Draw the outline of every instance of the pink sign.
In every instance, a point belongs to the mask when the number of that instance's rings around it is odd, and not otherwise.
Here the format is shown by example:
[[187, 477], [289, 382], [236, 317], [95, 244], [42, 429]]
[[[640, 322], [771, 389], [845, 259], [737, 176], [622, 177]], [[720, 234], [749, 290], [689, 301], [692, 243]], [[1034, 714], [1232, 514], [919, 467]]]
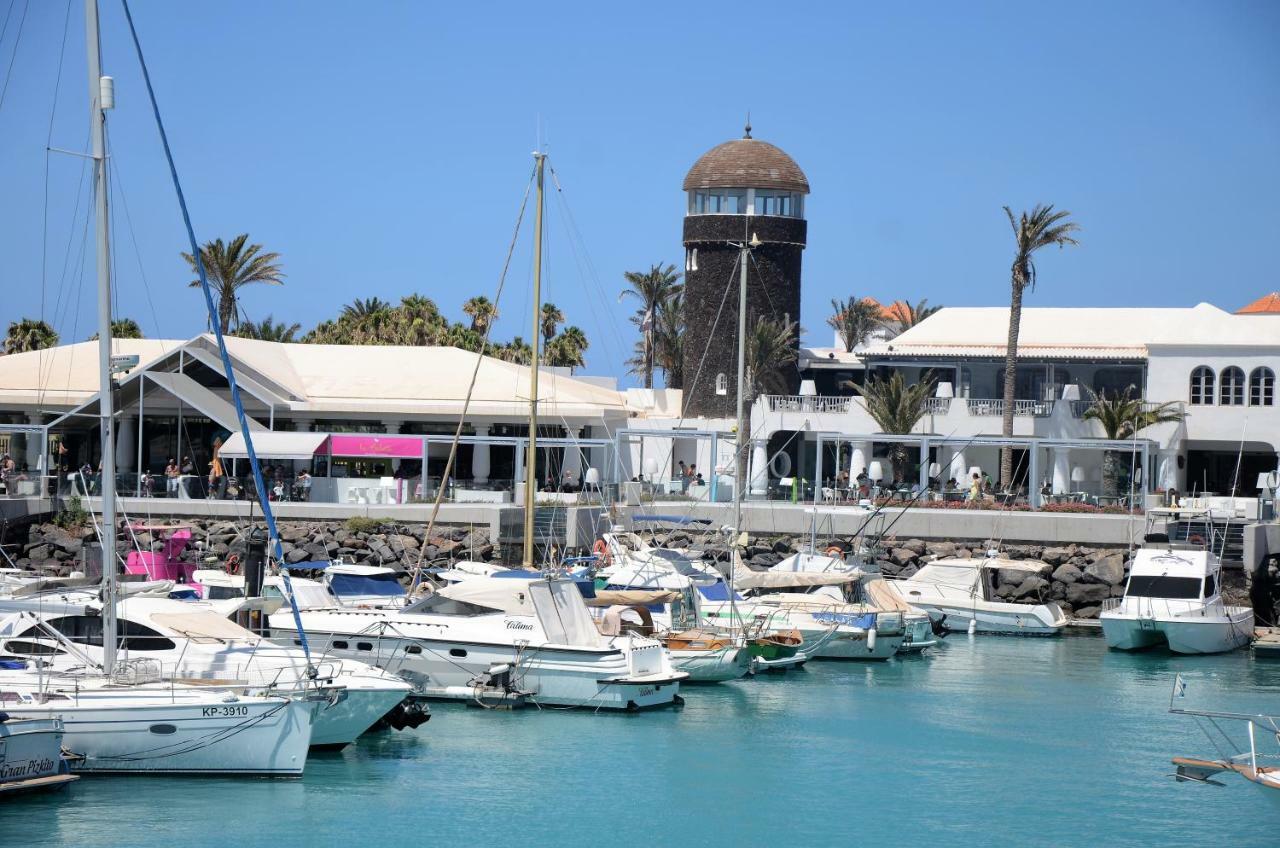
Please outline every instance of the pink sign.
[[421, 458], [423, 453], [423, 438], [415, 436], [383, 436], [360, 434], [334, 434], [330, 440], [330, 452], [332, 456], [360, 457]]

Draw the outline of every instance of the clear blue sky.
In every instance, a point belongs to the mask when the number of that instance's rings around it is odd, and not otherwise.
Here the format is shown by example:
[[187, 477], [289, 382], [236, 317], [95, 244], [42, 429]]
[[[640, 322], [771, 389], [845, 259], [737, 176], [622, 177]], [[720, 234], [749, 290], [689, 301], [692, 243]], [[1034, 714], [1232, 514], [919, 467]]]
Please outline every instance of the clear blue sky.
[[[250, 316], [288, 318], [309, 328], [354, 298], [425, 293], [457, 320], [463, 299], [493, 292], [528, 173], [539, 119], [582, 239], [570, 241], [559, 202], [549, 203], [550, 269], [547, 293], [590, 338], [588, 372], [620, 374], [634, 334], [617, 299], [623, 272], [660, 261], [681, 264], [682, 177], [703, 150], [739, 134], [748, 108], [757, 136], [791, 152], [811, 179], [802, 319], [808, 341], [827, 345], [829, 300], [853, 294], [955, 305], [1005, 304], [1012, 237], [1000, 207], [1049, 202], [1071, 211], [1084, 228], [1081, 248], [1045, 256], [1031, 305], [1191, 305], [1205, 299], [1230, 310], [1280, 286], [1275, 257], [1280, 223], [1280, 6], [1274, 2], [795, 4], [758, 3], [476, 4], [276, 2], [174, 3], [136, 0], [134, 8], [200, 239], [245, 232], [283, 255], [288, 285], [245, 290]], [[47, 266], [42, 270], [46, 143], [65, 11], [64, 0], [31, 0], [0, 114], [0, 323], [43, 313], [68, 340], [93, 333], [92, 246], [79, 273], [84, 220], [72, 218], [83, 161], [57, 154], [49, 160]], [[187, 337], [202, 329], [203, 306], [178, 255], [186, 241], [118, 2], [103, 0], [105, 70], [118, 81], [110, 138], [116, 162], [115, 240], [119, 313], [135, 317], [149, 336]], [[87, 136], [82, 1], [73, 0], [52, 145], [83, 150]], [[529, 238], [519, 248], [496, 335], [528, 334]], [[12, 17], [0, 47], [0, 75], [6, 70], [25, 0], [0, 0]], [[585, 248], [595, 274], [581, 271], [573, 250]]]

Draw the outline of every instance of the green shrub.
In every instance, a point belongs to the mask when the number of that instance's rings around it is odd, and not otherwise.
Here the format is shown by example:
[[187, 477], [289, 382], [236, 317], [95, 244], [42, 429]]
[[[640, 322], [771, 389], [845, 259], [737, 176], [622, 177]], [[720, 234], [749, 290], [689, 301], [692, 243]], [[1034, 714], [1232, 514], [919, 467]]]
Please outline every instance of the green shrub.
[[365, 533], [370, 534], [378, 532], [382, 526], [383, 522], [378, 519], [368, 517], [354, 516], [347, 519], [344, 523], [345, 528], [352, 533]]
[[91, 522], [91, 516], [83, 507], [81, 499], [77, 496], [73, 495], [66, 500], [62, 509], [53, 519], [54, 524], [64, 529], [75, 529], [82, 528]]

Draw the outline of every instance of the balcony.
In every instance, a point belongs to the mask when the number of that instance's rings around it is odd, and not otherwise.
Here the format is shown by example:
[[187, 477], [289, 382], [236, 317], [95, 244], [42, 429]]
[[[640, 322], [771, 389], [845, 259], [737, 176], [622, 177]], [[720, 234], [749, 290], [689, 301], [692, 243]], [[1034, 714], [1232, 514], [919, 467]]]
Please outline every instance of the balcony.
[[[1048, 417], [1052, 414], [1054, 401], [1040, 400], [1014, 400], [1013, 405], [1013, 413], [1014, 417], [1021, 416]], [[983, 399], [967, 398], [966, 402], [968, 411], [971, 416], [988, 416], [1003, 417], [1005, 410], [1005, 402], [1001, 399]]]
[[811, 396], [789, 395], [764, 395], [769, 411], [774, 412], [835, 413], [847, 413], [854, 398], [846, 396]]

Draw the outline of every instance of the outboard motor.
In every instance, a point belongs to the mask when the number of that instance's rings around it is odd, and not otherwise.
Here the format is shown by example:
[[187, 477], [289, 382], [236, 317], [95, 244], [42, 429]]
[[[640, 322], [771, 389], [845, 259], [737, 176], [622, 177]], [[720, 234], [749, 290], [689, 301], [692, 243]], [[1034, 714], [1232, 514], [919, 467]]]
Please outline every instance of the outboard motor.
[[928, 615], [931, 629], [934, 635], [940, 638], [944, 638], [951, 632], [950, 628], [946, 625], [947, 614], [933, 612], [929, 612]]

